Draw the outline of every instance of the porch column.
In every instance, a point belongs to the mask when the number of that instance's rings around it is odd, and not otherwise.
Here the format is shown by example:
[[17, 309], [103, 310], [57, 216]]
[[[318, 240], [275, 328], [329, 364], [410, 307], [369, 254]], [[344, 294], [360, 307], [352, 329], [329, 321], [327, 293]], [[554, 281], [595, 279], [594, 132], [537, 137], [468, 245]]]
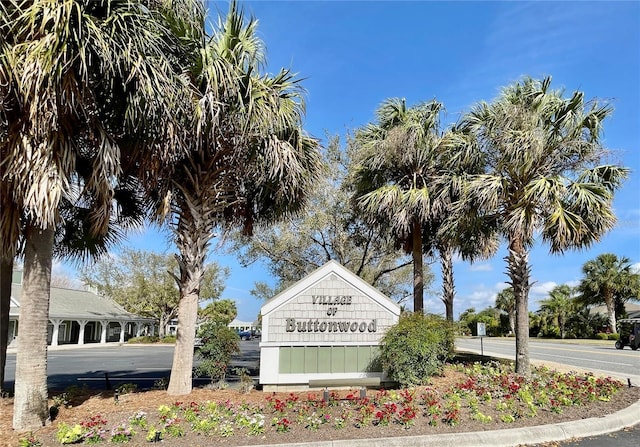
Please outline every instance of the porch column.
[[119, 321], [120, 329], [121, 329], [120, 332], [119, 343], [124, 343], [125, 335], [126, 322]]
[[77, 320], [77, 321], [79, 325], [79, 331], [78, 344], [83, 346], [84, 342], [85, 327], [88, 322], [88, 320]]
[[140, 337], [141, 336], [142, 326], [142, 322], [135, 322], [136, 328], [136, 337]]
[[102, 344], [106, 344], [107, 336], [107, 330], [109, 323], [109, 321], [100, 321], [101, 325], [101, 338], [100, 343]]
[[51, 320], [50, 320], [53, 326], [52, 338], [51, 342], [51, 346], [58, 346], [59, 327], [60, 325], [64, 320], [57, 319], [53, 319]]

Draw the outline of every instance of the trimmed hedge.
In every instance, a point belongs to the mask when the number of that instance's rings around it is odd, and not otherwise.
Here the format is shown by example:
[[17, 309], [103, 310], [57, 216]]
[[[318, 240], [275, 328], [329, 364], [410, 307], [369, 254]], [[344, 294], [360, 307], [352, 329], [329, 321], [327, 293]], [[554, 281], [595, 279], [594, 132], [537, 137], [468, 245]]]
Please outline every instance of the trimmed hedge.
[[139, 337], [133, 337], [128, 340], [127, 343], [135, 344], [148, 343], [157, 343], [160, 339], [156, 336], [141, 336]]

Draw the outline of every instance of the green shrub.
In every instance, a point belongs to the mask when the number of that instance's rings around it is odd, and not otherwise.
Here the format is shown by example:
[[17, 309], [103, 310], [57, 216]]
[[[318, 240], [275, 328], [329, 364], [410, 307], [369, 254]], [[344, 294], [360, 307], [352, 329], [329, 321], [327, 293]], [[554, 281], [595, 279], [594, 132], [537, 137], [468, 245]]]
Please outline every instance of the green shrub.
[[126, 342], [134, 344], [143, 343], [154, 343], [158, 342], [159, 338], [156, 336], [142, 336], [138, 337], [133, 337], [131, 338]]
[[213, 322], [207, 322], [201, 326], [197, 334], [202, 340], [202, 344], [196, 352], [196, 354], [202, 361], [195, 372], [197, 376], [205, 376], [210, 378], [212, 383], [224, 380], [228, 366], [231, 360], [232, 355], [239, 352], [239, 337], [236, 331], [227, 327], [226, 325]]
[[383, 369], [392, 380], [399, 382], [401, 386], [406, 387], [420, 385], [428, 383], [430, 377], [441, 372], [445, 362], [453, 356], [454, 338], [454, 331], [452, 325], [441, 317], [433, 315], [424, 315], [418, 313], [402, 316], [397, 324], [389, 329], [382, 340], [380, 358]]
[[166, 343], [171, 344], [176, 342], [176, 336], [174, 335], [169, 335], [171, 336], [166, 336], [161, 339], [160, 342], [162, 343]]
[[595, 337], [596, 339], [603, 340], [608, 340], [608, 334], [606, 333], [597, 333]]
[[121, 395], [133, 393], [137, 390], [137, 385], [134, 383], [124, 383], [117, 387], [116, 391]]
[[606, 339], [615, 341], [619, 340], [620, 336], [618, 333], [610, 333], [609, 335], [608, 333], [608, 338]]
[[60, 423], [56, 434], [57, 440], [62, 444], [71, 444], [79, 442], [83, 439], [84, 430], [81, 425], [77, 424], [70, 426], [64, 423]]

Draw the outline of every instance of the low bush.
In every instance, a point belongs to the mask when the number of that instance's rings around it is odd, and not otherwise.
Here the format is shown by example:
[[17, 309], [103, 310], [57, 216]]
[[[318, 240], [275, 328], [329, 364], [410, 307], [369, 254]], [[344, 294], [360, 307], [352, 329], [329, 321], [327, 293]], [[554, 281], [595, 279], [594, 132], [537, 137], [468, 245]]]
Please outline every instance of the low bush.
[[239, 337], [236, 331], [223, 324], [219, 324], [214, 322], [207, 322], [200, 327], [197, 334], [203, 344], [197, 349], [196, 354], [202, 361], [196, 370], [196, 375], [209, 377], [212, 383], [223, 381], [225, 377], [228, 366], [231, 360], [232, 355], [239, 352]]
[[615, 341], [619, 340], [620, 336], [618, 333], [612, 333], [608, 334], [608, 340], [611, 340]]
[[424, 315], [416, 313], [402, 316], [397, 324], [389, 329], [383, 338], [381, 345], [380, 361], [384, 370], [391, 379], [398, 382], [402, 387], [408, 387], [427, 384], [431, 376], [441, 373], [445, 362], [453, 356], [454, 338], [454, 330], [451, 323], [436, 315]]
[[161, 339], [160, 342], [163, 343], [172, 344], [176, 342], [176, 336], [172, 335], [168, 336], [166, 336]]
[[597, 333], [595, 336], [596, 339], [603, 340], [608, 340], [608, 334], [606, 333]]
[[128, 343], [135, 344], [150, 343], [154, 343], [158, 342], [159, 338], [156, 336], [142, 336], [138, 337], [133, 337], [128, 340]]

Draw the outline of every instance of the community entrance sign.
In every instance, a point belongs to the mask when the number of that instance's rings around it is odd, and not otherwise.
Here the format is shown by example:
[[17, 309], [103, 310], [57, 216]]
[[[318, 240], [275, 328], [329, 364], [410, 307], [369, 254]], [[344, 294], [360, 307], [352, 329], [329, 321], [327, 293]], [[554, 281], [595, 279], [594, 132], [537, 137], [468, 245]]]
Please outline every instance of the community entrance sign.
[[265, 391], [306, 387], [311, 383], [320, 381], [342, 383], [349, 379], [380, 378], [383, 382], [385, 378], [376, 361], [380, 340], [388, 328], [397, 322], [400, 314], [400, 307], [367, 283], [335, 261], [330, 261], [269, 301], [262, 306], [262, 333], [260, 367], [260, 381]]

